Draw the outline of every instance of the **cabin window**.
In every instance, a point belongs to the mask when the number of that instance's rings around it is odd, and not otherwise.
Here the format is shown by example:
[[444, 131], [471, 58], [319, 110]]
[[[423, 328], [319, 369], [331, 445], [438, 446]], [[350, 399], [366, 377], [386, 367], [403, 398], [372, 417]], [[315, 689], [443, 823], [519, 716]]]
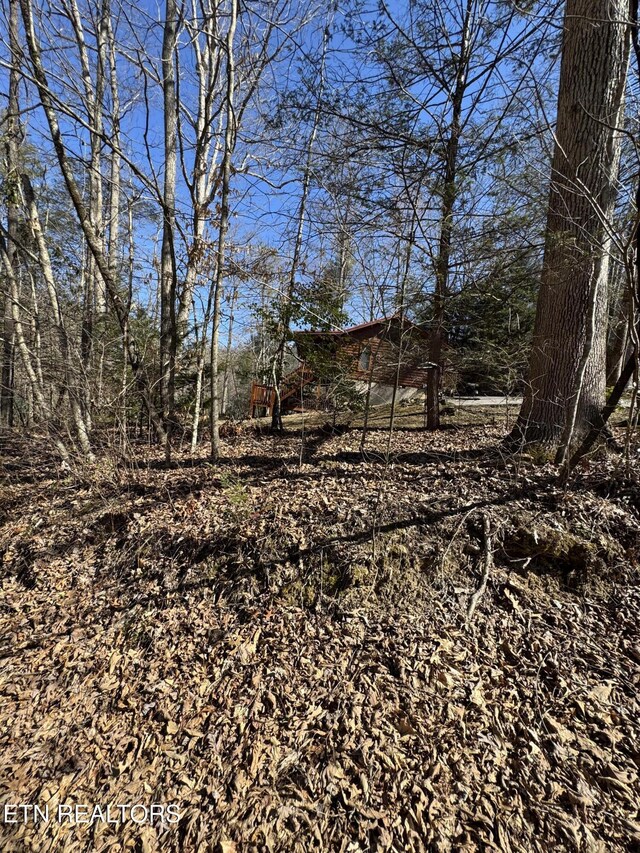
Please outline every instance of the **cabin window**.
[[360, 351], [359, 362], [359, 369], [362, 371], [368, 371], [370, 367], [371, 359], [371, 350], [370, 346], [366, 346]]

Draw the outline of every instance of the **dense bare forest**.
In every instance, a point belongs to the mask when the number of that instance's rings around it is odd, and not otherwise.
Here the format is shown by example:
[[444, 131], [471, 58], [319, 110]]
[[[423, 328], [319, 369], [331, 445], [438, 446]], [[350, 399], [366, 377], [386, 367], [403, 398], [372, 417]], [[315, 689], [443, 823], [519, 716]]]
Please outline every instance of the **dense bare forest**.
[[640, 847], [640, 586], [639, 336], [640, 36], [637, 0], [174, 0], [136, 5], [124, 0], [1, 0], [0, 77], [0, 611], [1, 617], [0, 838], [6, 851], [139, 851], [625, 851]]

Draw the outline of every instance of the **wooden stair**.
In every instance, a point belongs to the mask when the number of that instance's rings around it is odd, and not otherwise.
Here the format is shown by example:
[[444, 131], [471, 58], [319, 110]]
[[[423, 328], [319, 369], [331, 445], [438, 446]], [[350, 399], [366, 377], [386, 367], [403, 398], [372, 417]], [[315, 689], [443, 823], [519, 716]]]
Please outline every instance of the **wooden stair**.
[[[298, 368], [283, 377], [280, 387], [280, 403], [284, 410], [284, 402], [317, 378], [314, 373], [303, 362]], [[267, 416], [271, 416], [276, 402], [276, 392], [274, 386], [253, 382], [251, 390], [249, 413], [250, 417], [256, 417], [256, 409], [265, 408]]]

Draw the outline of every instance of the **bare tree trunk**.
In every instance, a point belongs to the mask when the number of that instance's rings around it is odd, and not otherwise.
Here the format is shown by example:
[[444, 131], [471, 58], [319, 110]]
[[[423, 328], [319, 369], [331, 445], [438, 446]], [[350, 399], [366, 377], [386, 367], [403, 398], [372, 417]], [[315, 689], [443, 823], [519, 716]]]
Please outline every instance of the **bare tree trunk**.
[[176, 74], [174, 57], [177, 41], [177, 5], [175, 0], [166, 0], [162, 52], [162, 81], [164, 112], [164, 178], [163, 201], [163, 224], [160, 279], [160, 331], [161, 391], [162, 411], [166, 432], [165, 457], [170, 460], [172, 423], [174, 416], [175, 390], [176, 328], [175, 208], [176, 200], [177, 130]]
[[225, 106], [226, 118], [224, 149], [221, 171], [221, 188], [220, 221], [217, 250], [215, 278], [213, 285], [213, 308], [211, 346], [211, 390], [210, 413], [211, 441], [211, 458], [215, 460], [220, 454], [219, 419], [219, 390], [218, 385], [220, 313], [226, 244], [226, 237], [229, 225], [229, 195], [231, 171], [231, 162], [236, 136], [236, 120], [234, 107], [235, 67], [234, 42], [238, 12], [238, 0], [231, 0], [231, 15], [226, 38], [226, 59], [227, 65]]
[[111, 97], [111, 137], [113, 145], [110, 156], [109, 200], [107, 218], [109, 230], [108, 255], [110, 271], [114, 281], [118, 281], [119, 275], [119, 253], [121, 177], [120, 146], [120, 102], [116, 60], [116, 47], [111, 18], [110, 0], [103, 0], [103, 20], [106, 33], [105, 57], [104, 62], [108, 67], [109, 85]]
[[208, 212], [219, 182], [217, 166], [223, 135], [224, 110], [220, 109], [216, 118], [213, 107], [219, 92], [222, 44], [220, 39], [218, 0], [208, 0], [198, 5], [194, 2], [191, 19], [185, 22], [192, 42], [198, 86], [198, 102], [196, 118], [192, 177], [182, 157], [182, 170], [191, 195], [193, 231], [187, 257], [187, 265], [183, 287], [180, 296], [176, 323], [179, 344], [186, 335], [189, 315], [192, 309], [193, 295], [196, 284], [198, 267], [205, 251], [205, 231]]
[[[581, 392], [573, 433], [578, 440], [599, 420], [604, 403], [606, 374], [606, 323], [599, 319], [606, 317], [610, 237], [609, 229], [615, 202], [615, 186], [620, 156], [620, 126], [629, 53], [629, 0], [567, 0], [558, 104], [558, 112], [541, 287], [538, 300], [528, 384], [523, 405], [511, 438], [517, 441], [558, 443], [571, 416], [578, 374], [582, 371]], [[593, 301], [597, 321], [589, 342], [589, 319]], [[585, 366], [581, 365], [586, 346], [589, 351]]]
[[[90, 137], [91, 141], [90, 190], [90, 207], [92, 223], [101, 245], [104, 249], [103, 181], [102, 174], [102, 151], [104, 131], [103, 111], [106, 65], [106, 35], [103, 7], [97, 29], [97, 55], [95, 85], [93, 99], [87, 103], [92, 105], [91, 125], [92, 131]], [[92, 258], [92, 281], [96, 316], [102, 316], [106, 313], [107, 300], [105, 283], [95, 262]], [[90, 77], [86, 82], [90, 89]], [[93, 339], [90, 345], [93, 349]]]
[[412, 222], [409, 238], [407, 243], [405, 260], [400, 280], [399, 294], [399, 307], [398, 311], [399, 323], [398, 356], [396, 367], [392, 396], [388, 435], [387, 440], [386, 455], [388, 460], [390, 452], [392, 436], [395, 424], [396, 404], [400, 380], [404, 352], [403, 348], [406, 288], [410, 269], [411, 256], [414, 239], [414, 223]]
[[[9, 288], [12, 306], [13, 323], [17, 348], [29, 383], [28, 388], [35, 402], [35, 410], [41, 421], [51, 428], [53, 424], [53, 412], [46, 399], [38, 369], [33, 363], [20, 313], [20, 300], [18, 282], [8, 252], [8, 248], [3, 235], [0, 232], [0, 254], [5, 275], [9, 284]], [[69, 455], [67, 448], [59, 437], [55, 437], [54, 442], [63, 460], [68, 461]], [[33, 414], [29, 415], [29, 425], [33, 420]]]
[[430, 358], [439, 368], [429, 372], [426, 407], [426, 429], [435, 430], [440, 427], [439, 386], [443, 363], [443, 352], [445, 341], [445, 316], [449, 286], [454, 227], [454, 212], [458, 195], [458, 160], [462, 130], [462, 112], [468, 79], [468, 72], [471, 49], [471, 19], [476, 0], [466, 0], [456, 72], [455, 85], [451, 98], [452, 107], [451, 119], [446, 146], [438, 252], [435, 262], [435, 286], [433, 304], [433, 329], [430, 346]]
[[[364, 452], [368, 431], [369, 416], [370, 416], [371, 393], [373, 381], [373, 375], [375, 368], [379, 345], [374, 349], [372, 348], [364, 405], [363, 420], [363, 424], [359, 449], [362, 454]], [[370, 301], [368, 317], [370, 322], [374, 321], [375, 307], [374, 309], [375, 296], [373, 286], [370, 292]]]
[[83, 294], [82, 317], [80, 332], [80, 346], [82, 378], [84, 388], [83, 401], [86, 417], [91, 418], [90, 380], [94, 333], [96, 284], [96, 265], [86, 241], [83, 250], [82, 272], [83, 282]]
[[[17, 0], [10, 0], [9, 13], [9, 42], [11, 58], [11, 66], [9, 74], [9, 93], [7, 114], [6, 149], [7, 177], [6, 175], [8, 200], [7, 207], [7, 224], [9, 261], [16, 276], [18, 260], [16, 241], [19, 223], [18, 208], [19, 184], [19, 152], [21, 141], [19, 110], [19, 87], [21, 56], [19, 36], [19, 6]], [[0, 388], [0, 418], [7, 426], [12, 427], [14, 423], [14, 337], [12, 300], [11, 293], [7, 290], [4, 303], [3, 322], [3, 350], [2, 373]]]
[[[105, 84], [103, 58], [104, 60], [104, 11], [99, 21], [97, 34], [98, 52], [95, 83], [92, 77], [90, 60], [81, 16], [76, 0], [70, 0], [65, 8], [74, 32], [80, 63], [90, 143], [90, 160], [88, 188], [90, 220], [98, 241], [103, 242], [103, 200], [101, 162], [101, 157], [103, 130], [102, 109]], [[91, 297], [95, 308], [99, 314], [105, 313], [106, 305], [105, 286], [91, 256], [89, 262], [89, 279], [93, 290]]]
[[3, 350], [2, 373], [0, 388], [0, 420], [7, 426], [11, 428], [14, 424], [14, 334], [10, 295], [8, 288], [4, 295], [3, 324]]
[[[30, 322], [31, 335], [30, 338], [34, 364], [37, 378], [44, 395], [46, 388], [42, 365], [42, 350], [41, 327], [40, 312], [38, 299], [36, 291], [34, 273], [28, 266], [25, 271], [29, 281], [31, 294], [31, 301], [28, 310]], [[53, 409], [53, 387], [49, 385], [49, 408]], [[24, 290], [20, 295], [24, 301]]]
[[[631, 428], [633, 421], [633, 404], [636, 402], [640, 372], [640, 253], [639, 240], [640, 218], [640, 175], [638, 181], [636, 192], [636, 215], [631, 237], [631, 250], [626, 256], [626, 271], [629, 296], [629, 336], [631, 344], [631, 351], [621, 371], [598, 420], [590, 429], [563, 469], [562, 476], [566, 480], [576, 466], [589, 452], [603, 434], [609, 419], [615, 410], [631, 378], [635, 379], [628, 424]], [[638, 30], [638, 1], [634, 0], [632, 15], [634, 26], [634, 44], [638, 65], [638, 71], [640, 74], [640, 44]]]
[[567, 407], [567, 420], [557, 452], [555, 462], [560, 465], [564, 464], [573, 442], [581, 399], [584, 390], [586, 371], [594, 341], [597, 318], [596, 314], [598, 306], [598, 279], [591, 275], [592, 284], [589, 298], [587, 320], [584, 343], [577, 370], [573, 396]]
[[231, 369], [231, 354], [233, 338], [233, 330], [235, 306], [238, 294], [238, 285], [234, 285], [230, 301], [230, 312], [225, 361], [225, 368], [223, 381], [222, 398], [221, 413], [225, 415], [228, 403], [229, 384]]
[[55, 282], [51, 261], [42, 229], [32, 186], [28, 175], [22, 175], [22, 186], [31, 230], [38, 253], [42, 275], [46, 285], [55, 328], [57, 333], [64, 367], [64, 387], [68, 395], [74, 424], [79, 443], [86, 459], [94, 461], [95, 457], [92, 451], [88, 425], [84, 416], [78, 394], [77, 383], [73, 374], [72, 353]]
[[608, 332], [607, 351], [607, 378], [606, 382], [607, 386], [613, 386], [617, 382], [627, 358], [630, 349], [629, 322], [631, 303], [631, 294], [625, 274], [625, 266], [621, 263], [616, 263], [610, 276], [609, 290], [613, 305], [613, 315]]
[[307, 201], [311, 179], [313, 148], [317, 135], [321, 115], [322, 101], [325, 85], [325, 71], [329, 34], [329, 21], [328, 19], [323, 33], [322, 50], [317, 89], [317, 96], [311, 132], [307, 141], [305, 163], [301, 194], [293, 252], [287, 283], [282, 299], [278, 333], [278, 343], [274, 359], [272, 372], [275, 395], [275, 402], [273, 407], [271, 429], [282, 432], [282, 422], [280, 386], [282, 380], [286, 345], [290, 332], [292, 302], [295, 294], [295, 286], [300, 260], [304, 227], [307, 209]]
[[196, 331], [196, 340], [195, 344], [196, 358], [196, 382], [194, 408], [192, 423], [191, 450], [192, 453], [196, 451], [199, 437], [199, 430], [202, 408], [203, 380], [205, 364], [206, 344], [206, 335], [209, 324], [211, 313], [213, 294], [213, 288], [209, 288], [207, 303], [201, 325], [201, 336], [198, 340], [197, 333], [198, 324], [194, 321], [194, 327]]
[[[102, 159], [103, 131], [103, 105], [105, 85], [105, 6], [101, 11], [97, 28], [97, 54], [95, 82], [92, 77], [90, 57], [81, 16], [76, 0], [69, 0], [69, 4], [64, 7], [74, 32], [80, 62], [90, 147], [90, 162], [88, 174], [88, 213], [99, 245], [103, 248], [104, 240]], [[84, 420], [90, 430], [92, 420], [91, 377], [96, 317], [104, 314], [106, 310], [106, 292], [104, 280], [92, 254], [87, 246], [85, 265], [84, 300], [80, 338], [80, 346], [82, 361], [82, 390], [81, 399]]]
[[[338, 291], [337, 295], [339, 308], [343, 312], [347, 296], [347, 284], [350, 266], [351, 234], [348, 226], [342, 222], [338, 239], [338, 278], [337, 285]], [[347, 199], [344, 215], [347, 220], [350, 214], [351, 204], [352, 198], [350, 193]]]
[[131, 335], [128, 328], [128, 310], [123, 303], [112, 275], [99, 238], [94, 228], [73, 173], [62, 138], [58, 121], [44, 68], [42, 64], [40, 47], [35, 32], [31, 4], [31, 0], [20, 0], [21, 11], [29, 54], [39, 95], [48, 123], [50, 135], [67, 190], [92, 255], [104, 281], [123, 335], [128, 357], [139, 393], [149, 414], [150, 419], [159, 440], [164, 443], [166, 436], [162, 419], [155, 409], [147, 375], [135, 340]]
[[196, 384], [195, 393], [194, 412], [192, 422], [191, 449], [192, 454], [196, 451], [198, 443], [199, 428], [202, 406], [203, 375], [204, 371], [204, 355], [199, 355], [197, 362]]
[[[128, 317], [132, 300], [134, 279], [134, 268], [135, 246], [133, 224], [133, 199], [129, 196], [127, 207], [127, 247], [127, 279], [128, 289], [126, 311], [127, 318], [123, 338], [123, 353], [121, 394], [122, 400], [121, 406], [122, 440], [123, 449], [127, 446], [128, 434], [127, 411], [128, 384], [127, 365], [127, 354], [124, 342], [128, 336]], [[135, 436], [136, 426], [134, 422], [133, 435]]]

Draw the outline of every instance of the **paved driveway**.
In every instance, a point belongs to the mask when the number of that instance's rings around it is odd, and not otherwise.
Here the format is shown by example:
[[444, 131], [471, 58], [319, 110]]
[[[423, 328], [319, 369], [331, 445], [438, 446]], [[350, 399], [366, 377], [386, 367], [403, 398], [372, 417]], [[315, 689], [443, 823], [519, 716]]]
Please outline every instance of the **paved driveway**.
[[487, 396], [459, 397], [455, 396], [446, 398], [446, 403], [450, 405], [459, 405], [463, 407], [485, 406], [518, 407], [522, 404], [522, 397]]
[[[522, 397], [487, 396], [461, 397], [453, 396], [455, 397], [446, 397], [446, 404], [464, 407], [485, 406], [517, 407], [519, 408], [522, 402]], [[618, 405], [624, 408], [629, 408], [631, 400], [627, 397], [621, 400]]]

